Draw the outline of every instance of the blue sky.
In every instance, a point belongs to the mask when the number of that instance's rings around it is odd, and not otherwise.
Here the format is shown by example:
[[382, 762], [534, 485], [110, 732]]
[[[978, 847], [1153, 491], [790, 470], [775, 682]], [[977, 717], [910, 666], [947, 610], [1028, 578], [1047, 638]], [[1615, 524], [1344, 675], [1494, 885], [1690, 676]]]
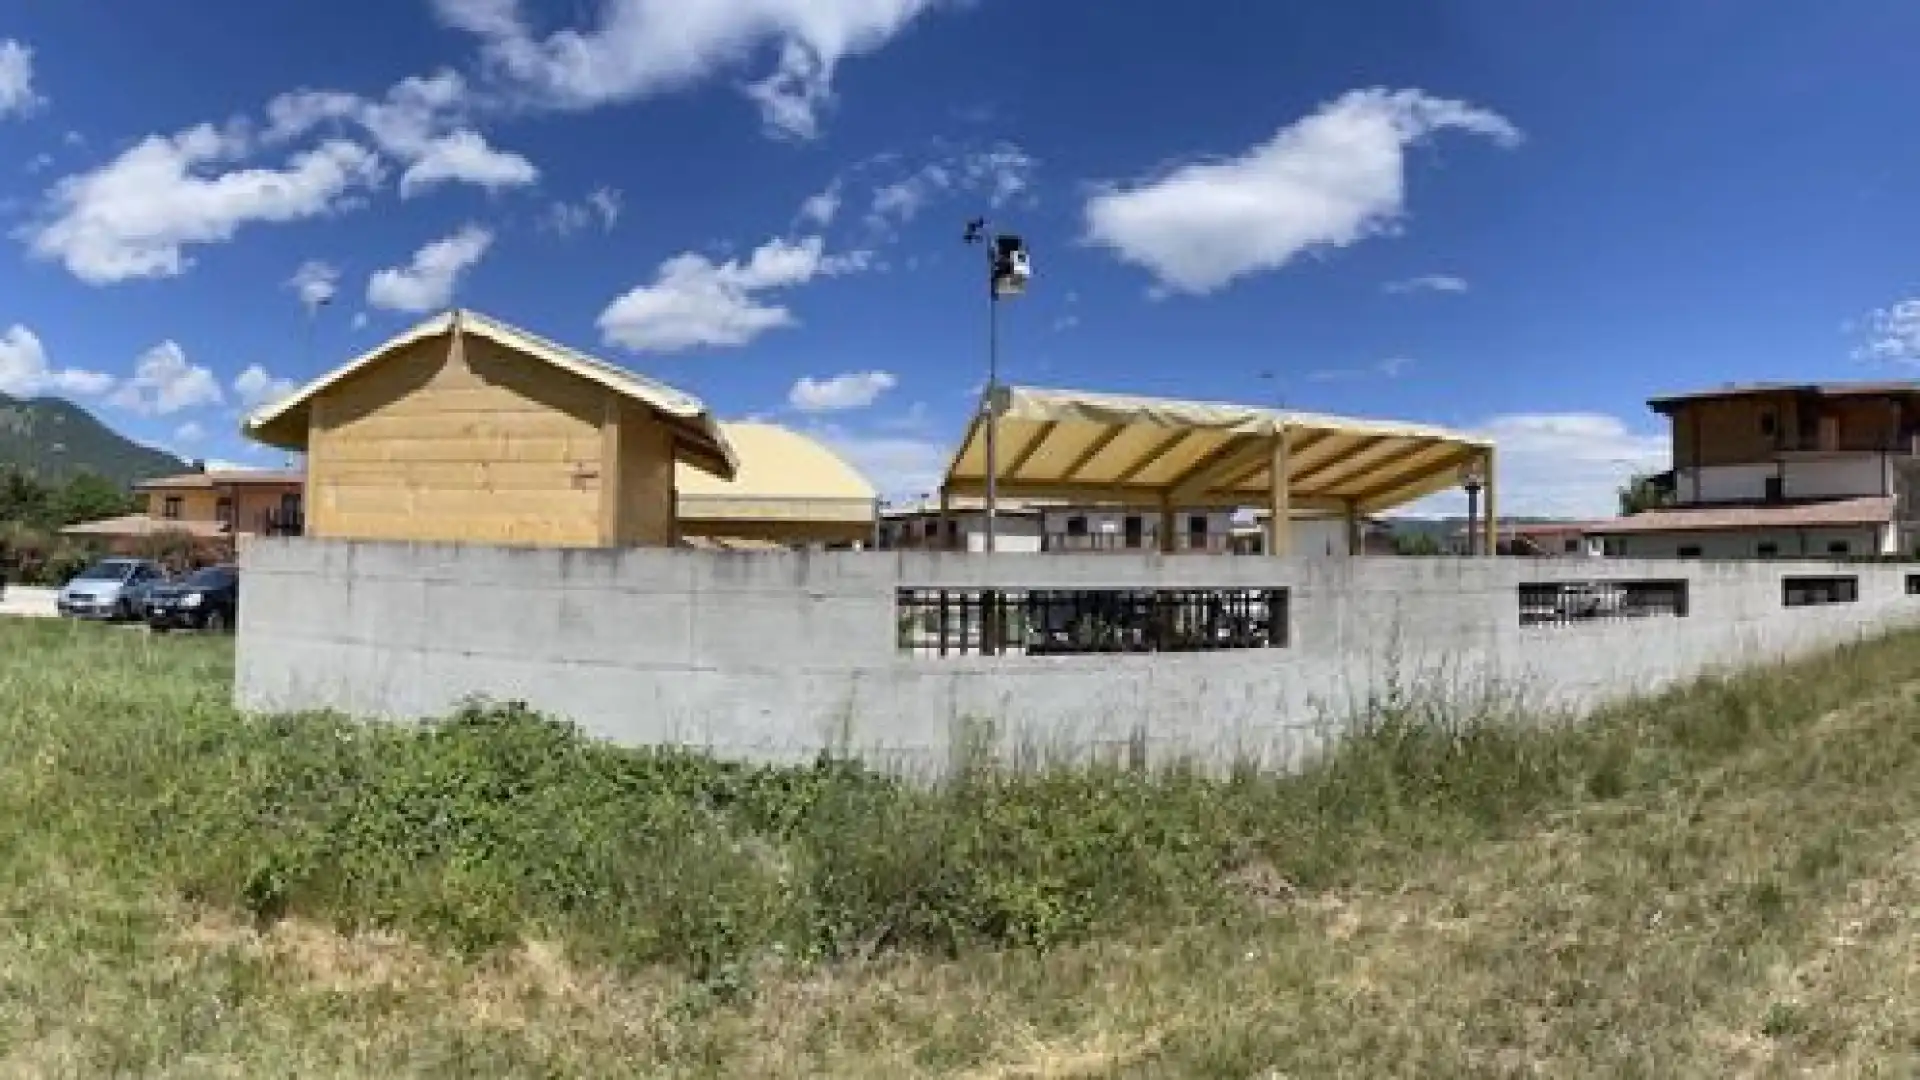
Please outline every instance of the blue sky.
[[[984, 329], [979, 257], [959, 242], [964, 220], [979, 213], [1030, 240], [1036, 274], [1031, 294], [1004, 307], [1005, 374], [1011, 381], [1258, 402], [1481, 429], [1500, 439], [1505, 510], [1578, 515], [1606, 512], [1620, 474], [1666, 449], [1645, 397], [1732, 380], [1887, 377], [1920, 360], [1920, 141], [1910, 137], [1920, 7], [1902, 0], [1496, 3], [1190, 4], [984, 0], [343, 0], [322, 6], [196, 0], [191, 20], [167, 5], [10, 4], [0, 27], [0, 391], [68, 395], [139, 438], [211, 460], [274, 464], [236, 434], [240, 414], [442, 307], [472, 306], [701, 394], [724, 416], [771, 416], [829, 439], [895, 494], [932, 486], [983, 375]], [[303, 296], [331, 295], [310, 327]]]

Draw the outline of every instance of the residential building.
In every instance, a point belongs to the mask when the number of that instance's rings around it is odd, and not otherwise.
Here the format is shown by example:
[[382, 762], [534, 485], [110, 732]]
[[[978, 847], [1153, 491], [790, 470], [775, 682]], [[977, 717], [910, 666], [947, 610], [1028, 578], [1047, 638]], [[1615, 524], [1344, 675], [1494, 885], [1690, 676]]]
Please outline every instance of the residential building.
[[[1502, 523], [1497, 530], [1497, 554], [1521, 557], [1598, 557], [1604, 553], [1602, 539], [1590, 534], [1591, 524], [1586, 522], [1566, 521]], [[1469, 551], [1468, 528], [1463, 525], [1452, 533], [1447, 548], [1450, 554], [1464, 554]]]
[[299, 534], [302, 527], [302, 473], [291, 471], [253, 470], [207, 470], [147, 480], [134, 488], [146, 501], [146, 512], [72, 525], [63, 534], [99, 539], [115, 550], [128, 550], [142, 540], [164, 534], [183, 534], [201, 540], [230, 540], [235, 536]]
[[1607, 554], [1625, 557], [1729, 558], [1807, 557], [1891, 554], [1910, 549], [1896, 509], [1920, 436], [1920, 382], [1740, 385], [1653, 399], [1648, 405], [1670, 420], [1673, 469], [1664, 482], [1671, 494], [1670, 505], [1591, 526], [1589, 534], [1600, 539]]
[[456, 310], [428, 319], [247, 419], [244, 431], [262, 443], [306, 454], [305, 532], [316, 537], [380, 540], [463, 541], [551, 547], [670, 546], [679, 542], [675, 494], [676, 465], [684, 464], [730, 481], [738, 474], [737, 456], [705, 406], [689, 395], [472, 311]]
[[[1265, 514], [1208, 508], [1175, 510], [1170, 516], [1174, 531], [1170, 545], [1160, 543], [1161, 515], [1126, 506], [1052, 504], [1021, 500], [999, 500], [996, 509], [996, 551], [1010, 553], [1077, 553], [1169, 551], [1180, 554], [1261, 554], [1265, 549]], [[982, 499], [954, 497], [944, 520], [937, 500], [925, 499], [881, 509], [880, 546], [891, 549], [985, 550], [985, 517]], [[1298, 555], [1346, 555], [1349, 549], [1345, 519], [1336, 516], [1301, 514], [1294, 519], [1293, 535]]]

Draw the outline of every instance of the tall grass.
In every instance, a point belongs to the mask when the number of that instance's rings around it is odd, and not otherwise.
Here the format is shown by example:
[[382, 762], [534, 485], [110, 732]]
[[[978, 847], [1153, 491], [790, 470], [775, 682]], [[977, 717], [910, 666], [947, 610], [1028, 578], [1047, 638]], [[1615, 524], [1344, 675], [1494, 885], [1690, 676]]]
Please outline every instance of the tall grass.
[[769, 966], [812, 965], [895, 950], [951, 956], [979, 948], [1051, 949], [1097, 936], [1210, 921], [1277, 894], [1391, 880], [1412, 858], [1502, 836], [1572, 805], [1658, 789], [1667, 779], [1809, 722], [1849, 700], [1863, 664], [1895, 681], [1920, 678], [1920, 636], [1906, 635], [1734, 680], [1709, 680], [1566, 727], [1516, 723], [1492, 709], [1466, 716], [1399, 699], [1353, 719], [1341, 748], [1294, 776], [1091, 768], [1030, 774], [972, 768], [935, 790], [897, 783], [844, 761], [791, 769], [732, 765], [681, 751], [617, 749], [517, 706], [474, 708], [427, 727], [367, 726], [321, 715], [251, 720], [228, 708], [229, 647], [220, 641], [161, 641], [101, 628], [0, 621], [0, 814], [18, 815], [14, 838], [57, 839], [65, 858], [138, 878], [179, 897], [271, 922], [294, 914], [348, 928], [384, 928], [474, 954], [536, 938], [564, 942], [580, 959], [623, 968], [676, 965], [719, 993], [738, 992]]

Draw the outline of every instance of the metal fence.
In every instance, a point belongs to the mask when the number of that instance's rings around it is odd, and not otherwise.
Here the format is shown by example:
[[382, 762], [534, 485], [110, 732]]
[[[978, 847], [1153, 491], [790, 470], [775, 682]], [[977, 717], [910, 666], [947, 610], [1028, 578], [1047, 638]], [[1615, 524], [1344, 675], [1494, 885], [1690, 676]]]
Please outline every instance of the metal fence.
[[1782, 606], [1788, 607], [1821, 605], [1858, 602], [1859, 596], [1859, 578], [1851, 575], [1829, 576], [1790, 576], [1782, 579]]
[[1011, 655], [1027, 656], [1210, 651], [1285, 647], [1288, 643], [1288, 589], [1072, 589], [1004, 590], [902, 588], [897, 595], [898, 647], [907, 654], [936, 656]]
[[1594, 622], [1656, 617], [1686, 617], [1689, 613], [1689, 581], [1682, 579], [1660, 580], [1530, 582], [1517, 586], [1519, 621], [1523, 627], [1576, 625]]

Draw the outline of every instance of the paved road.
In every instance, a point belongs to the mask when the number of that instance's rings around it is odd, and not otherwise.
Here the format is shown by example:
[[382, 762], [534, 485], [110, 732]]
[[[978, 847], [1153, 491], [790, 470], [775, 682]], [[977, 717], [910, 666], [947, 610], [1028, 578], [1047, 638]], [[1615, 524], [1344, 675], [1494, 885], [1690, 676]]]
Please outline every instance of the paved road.
[[28, 587], [8, 585], [0, 596], [0, 616], [53, 617], [57, 614], [55, 607], [56, 590], [51, 588]]

